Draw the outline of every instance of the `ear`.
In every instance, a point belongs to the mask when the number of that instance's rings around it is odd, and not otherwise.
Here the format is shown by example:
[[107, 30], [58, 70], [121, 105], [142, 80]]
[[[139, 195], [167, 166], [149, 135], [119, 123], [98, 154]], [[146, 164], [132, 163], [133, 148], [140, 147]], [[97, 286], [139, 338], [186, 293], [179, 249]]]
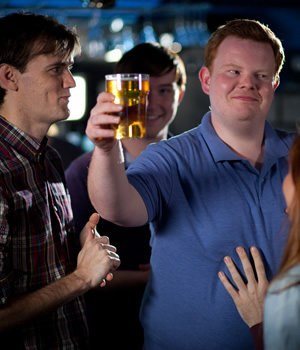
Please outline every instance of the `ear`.
[[10, 65], [5, 63], [0, 65], [0, 83], [1, 87], [7, 90], [10, 90], [17, 91], [18, 87], [17, 84], [16, 69]]
[[278, 88], [280, 81], [279, 75], [276, 79], [276, 80], [274, 84], [274, 91]]
[[209, 69], [205, 66], [201, 68], [199, 73], [199, 77], [202, 87], [203, 92], [209, 95], [210, 81], [210, 74]]
[[184, 96], [185, 92], [185, 86], [181, 88], [179, 97], [178, 102], [180, 104]]

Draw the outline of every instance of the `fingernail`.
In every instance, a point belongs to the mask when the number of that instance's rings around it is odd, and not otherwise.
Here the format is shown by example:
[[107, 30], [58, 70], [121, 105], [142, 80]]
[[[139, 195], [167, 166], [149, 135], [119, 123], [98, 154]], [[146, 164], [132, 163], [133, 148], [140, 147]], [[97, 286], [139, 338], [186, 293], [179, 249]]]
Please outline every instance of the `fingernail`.
[[230, 257], [227, 256], [225, 257], [224, 258], [225, 263], [229, 263], [230, 261]]

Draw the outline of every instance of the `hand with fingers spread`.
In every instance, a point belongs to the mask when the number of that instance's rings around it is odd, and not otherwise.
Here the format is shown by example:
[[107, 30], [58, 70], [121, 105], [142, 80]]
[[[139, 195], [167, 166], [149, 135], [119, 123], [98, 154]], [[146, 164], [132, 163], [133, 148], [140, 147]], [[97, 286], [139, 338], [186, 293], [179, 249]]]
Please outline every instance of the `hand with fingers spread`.
[[236, 251], [241, 261], [248, 282], [246, 285], [230, 257], [226, 255], [224, 261], [237, 287], [236, 289], [229, 281], [224, 272], [220, 271], [218, 275], [225, 288], [232, 298], [242, 319], [250, 327], [262, 322], [263, 318], [263, 306], [265, 297], [269, 283], [266, 277], [264, 266], [257, 248], [251, 247], [250, 251], [253, 258], [257, 276], [257, 280], [256, 278], [251, 264], [244, 249], [241, 247], [237, 247]]
[[97, 102], [93, 109], [91, 110], [90, 117], [88, 121], [86, 129], [86, 133], [89, 138], [96, 146], [105, 151], [110, 151], [117, 142], [114, 138], [115, 132], [110, 126], [112, 124], [117, 124], [120, 122], [120, 118], [117, 114], [123, 109], [122, 105], [116, 104], [114, 102], [114, 97], [111, 93], [103, 92], [98, 95]]

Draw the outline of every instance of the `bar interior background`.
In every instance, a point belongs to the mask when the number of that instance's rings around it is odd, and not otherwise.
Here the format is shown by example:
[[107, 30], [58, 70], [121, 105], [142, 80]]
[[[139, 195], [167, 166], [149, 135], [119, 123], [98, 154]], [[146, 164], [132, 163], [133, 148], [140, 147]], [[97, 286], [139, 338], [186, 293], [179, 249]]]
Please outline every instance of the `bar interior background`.
[[[203, 63], [203, 51], [211, 32], [226, 21], [237, 18], [257, 19], [268, 25], [283, 42], [286, 55], [286, 61], [282, 72], [280, 85], [275, 94], [275, 98], [267, 119], [276, 127], [287, 130], [295, 130], [300, 118], [300, 0], [291, 1], [261, 0], [251, 2], [223, 0], [208, 1], [182, 0], [55, 0], [0, 0], [0, 17], [21, 10], [51, 15], [57, 17], [59, 21], [71, 27], [76, 26], [80, 37], [83, 50], [82, 54], [75, 62], [73, 73], [76, 77], [78, 86], [72, 91], [72, 111], [70, 120], [58, 123], [49, 132], [63, 142], [69, 142], [83, 152], [92, 149], [92, 145], [87, 139], [84, 132], [90, 109], [94, 106], [98, 92], [104, 90], [104, 75], [112, 72], [114, 64], [122, 54], [140, 42], [156, 41], [170, 47], [183, 58], [187, 71], [187, 91], [175, 120], [171, 125], [170, 129], [175, 135], [198, 125], [209, 106], [208, 98], [202, 91], [198, 77], [198, 73]], [[79, 100], [82, 105], [76, 105]]]

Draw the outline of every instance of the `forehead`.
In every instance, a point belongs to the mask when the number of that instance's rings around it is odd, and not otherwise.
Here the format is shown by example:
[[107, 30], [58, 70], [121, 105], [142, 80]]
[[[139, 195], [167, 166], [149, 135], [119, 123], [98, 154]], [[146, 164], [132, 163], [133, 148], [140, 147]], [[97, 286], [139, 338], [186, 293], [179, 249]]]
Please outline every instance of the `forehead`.
[[152, 87], [164, 85], [171, 85], [177, 81], [175, 81], [176, 77], [176, 72], [175, 68], [169, 72], [160, 76], [150, 76], [150, 88]]
[[50, 53], [51, 54], [39, 54], [33, 57], [32, 58], [29, 62], [28, 65], [31, 65], [38, 64], [42, 66], [46, 66], [54, 64], [63, 64], [68, 65], [73, 63], [73, 57], [66, 59], [66, 57], [61, 56]]
[[274, 53], [270, 44], [247, 39], [243, 39], [235, 36], [229, 36], [225, 38], [218, 48], [215, 60], [220, 62], [229, 61], [233, 62], [240, 59], [248, 61], [254, 61], [265, 62], [265, 64], [269, 64], [273, 63], [275, 68], [275, 58]]

